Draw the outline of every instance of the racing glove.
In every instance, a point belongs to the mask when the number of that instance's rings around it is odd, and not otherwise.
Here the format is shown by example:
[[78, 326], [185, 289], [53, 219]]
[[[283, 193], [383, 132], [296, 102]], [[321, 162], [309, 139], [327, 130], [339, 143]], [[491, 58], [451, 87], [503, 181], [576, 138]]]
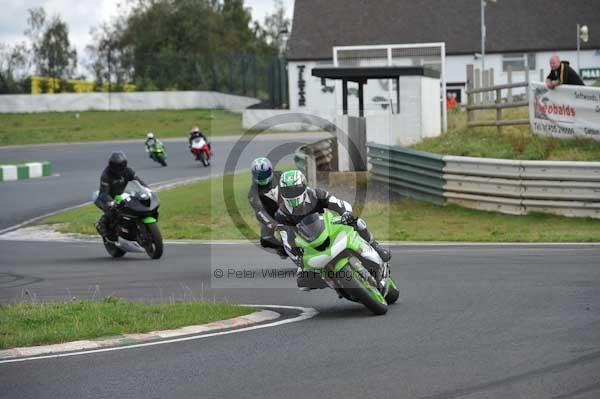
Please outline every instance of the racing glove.
[[351, 211], [347, 211], [343, 213], [341, 217], [341, 223], [347, 225], [351, 225], [355, 223], [357, 219], [357, 218]]

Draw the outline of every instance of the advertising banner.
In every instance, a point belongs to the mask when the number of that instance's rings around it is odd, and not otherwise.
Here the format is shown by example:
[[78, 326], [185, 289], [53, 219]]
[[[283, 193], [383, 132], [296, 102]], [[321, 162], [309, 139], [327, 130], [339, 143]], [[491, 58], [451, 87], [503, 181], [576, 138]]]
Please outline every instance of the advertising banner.
[[529, 112], [531, 128], [537, 134], [566, 138], [575, 136], [588, 137], [600, 141], [600, 88], [595, 87], [562, 85], [552, 90], [547, 88], [545, 84], [540, 82], [532, 82], [530, 86]]

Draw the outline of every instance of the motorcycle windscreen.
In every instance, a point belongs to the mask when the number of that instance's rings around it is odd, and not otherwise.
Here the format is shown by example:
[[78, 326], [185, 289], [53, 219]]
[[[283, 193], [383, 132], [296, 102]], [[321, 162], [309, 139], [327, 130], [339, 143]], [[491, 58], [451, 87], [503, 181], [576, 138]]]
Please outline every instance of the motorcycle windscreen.
[[125, 202], [125, 208], [133, 212], [134, 215], [141, 214], [152, 211], [159, 207], [159, 201], [157, 196], [150, 190], [143, 186], [137, 180], [133, 180], [128, 182], [123, 195]]
[[325, 225], [324, 223], [323, 216], [317, 213], [313, 213], [304, 217], [301, 222], [296, 225], [298, 232], [302, 238], [308, 242], [311, 242], [317, 239], [325, 229]]
[[197, 139], [193, 139], [192, 144], [192, 148], [198, 148], [198, 149], [203, 147], [206, 143], [206, 142], [204, 139], [200, 138], [195, 138]]
[[143, 186], [136, 180], [130, 180], [125, 188], [124, 193], [128, 193], [129, 195], [133, 197], [137, 195], [138, 194], [148, 194], [149, 196], [148, 189]]

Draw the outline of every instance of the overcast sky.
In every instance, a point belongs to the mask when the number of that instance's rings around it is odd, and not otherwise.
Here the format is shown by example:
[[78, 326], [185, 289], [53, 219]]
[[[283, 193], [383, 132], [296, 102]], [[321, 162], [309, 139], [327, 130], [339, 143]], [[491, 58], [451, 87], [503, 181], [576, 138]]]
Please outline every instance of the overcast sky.
[[[43, 6], [48, 16], [58, 14], [68, 24], [71, 43], [76, 46], [79, 58], [84, 54], [85, 46], [91, 42], [90, 29], [118, 15], [124, 11], [118, 4], [127, 2], [122, 0], [0, 0], [0, 42], [12, 44], [26, 39], [23, 33], [26, 27], [28, 9]], [[266, 14], [271, 13], [274, 8], [274, 0], [245, 0], [246, 5], [252, 8], [253, 19], [263, 21]], [[283, 0], [289, 17], [292, 16], [294, 0]]]

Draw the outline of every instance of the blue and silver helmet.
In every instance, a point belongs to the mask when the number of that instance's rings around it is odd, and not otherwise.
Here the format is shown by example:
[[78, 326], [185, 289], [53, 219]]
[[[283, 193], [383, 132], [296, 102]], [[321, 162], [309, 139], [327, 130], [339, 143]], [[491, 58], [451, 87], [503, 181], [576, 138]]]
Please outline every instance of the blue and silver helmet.
[[251, 168], [254, 181], [259, 185], [267, 185], [272, 181], [273, 177], [273, 170], [271, 162], [267, 158], [263, 157], [259, 157], [253, 161]]

